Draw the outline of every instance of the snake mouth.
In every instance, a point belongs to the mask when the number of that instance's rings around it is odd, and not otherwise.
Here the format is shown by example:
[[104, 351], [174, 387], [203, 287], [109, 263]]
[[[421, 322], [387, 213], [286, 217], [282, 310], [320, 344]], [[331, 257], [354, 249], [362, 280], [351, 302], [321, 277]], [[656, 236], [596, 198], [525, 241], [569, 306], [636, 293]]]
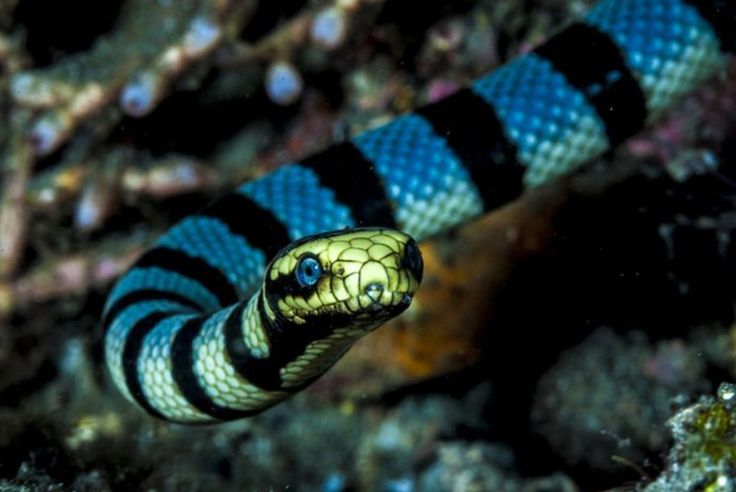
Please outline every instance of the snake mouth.
[[414, 295], [414, 291], [388, 291], [384, 289], [378, 294], [376, 286], [361, 294], [342, 301], [335, 302], [310, 311], [295, 311], [296, 316], [302, 317], [309, 324], [321, 325], [335, 329], [339, 327], [353, 327], [363, 334], [371, 331], [385, 322], [397, 316], [403, 312], [411, 305]]

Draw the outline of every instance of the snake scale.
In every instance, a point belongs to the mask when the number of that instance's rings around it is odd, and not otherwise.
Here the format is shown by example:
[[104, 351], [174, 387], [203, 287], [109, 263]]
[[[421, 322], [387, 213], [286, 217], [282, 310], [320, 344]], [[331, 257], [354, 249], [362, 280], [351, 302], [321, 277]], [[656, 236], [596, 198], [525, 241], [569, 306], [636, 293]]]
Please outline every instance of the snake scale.
[[354, 341], [407, 307], [421, 280], [422, 257], [415, 242], [453, 228], [518, 197], [525, 190], [564, 175], [639, 131], [685, 94], [724, 68], [728, 53], [736, 50], [736, 3], [732, 0], [601, 0], [581, 21], [575, 22], [532, 51], [504, 65], [451, 96], [342, 143], [245, 184], [170, 228], [114, 287], [104, 308], [105, 358], [115, 384], [128, 397], [154, 416], [185, 423], [217, 422], [256, 414], [302, 389], [334, 364]]

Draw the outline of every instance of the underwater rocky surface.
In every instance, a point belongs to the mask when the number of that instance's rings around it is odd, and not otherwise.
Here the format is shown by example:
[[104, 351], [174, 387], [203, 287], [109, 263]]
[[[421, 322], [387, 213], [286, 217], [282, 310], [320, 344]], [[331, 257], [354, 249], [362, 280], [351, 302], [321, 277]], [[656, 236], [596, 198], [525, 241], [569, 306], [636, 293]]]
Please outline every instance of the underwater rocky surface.
[[109, 286], [168, 225], [235, 185], [446, 94], [536, 44], [592, 3], [587, 1], [429, 1], [421, 10], [398, 0], [356, 0], [273, 2], [130, 0], [112, 2], [0, 0], [0, 329], [0, 490], [197, 490], [434, 491], [736, 490], [736, 409], [732, 382], [736, 370], [734, 200], [735, 68], [684, 101], [662, 122], [576, 176], [527, 194], [523, 199], [457, 231], [422, 245], [427, 270], [421, 293], [405, 315], [360, 342], [329, 374], [299, 396], [255, 418], [217, 426], [187, 427], [155, 421], [124, 400], [111, 385], [102, 363], [99, 317]]

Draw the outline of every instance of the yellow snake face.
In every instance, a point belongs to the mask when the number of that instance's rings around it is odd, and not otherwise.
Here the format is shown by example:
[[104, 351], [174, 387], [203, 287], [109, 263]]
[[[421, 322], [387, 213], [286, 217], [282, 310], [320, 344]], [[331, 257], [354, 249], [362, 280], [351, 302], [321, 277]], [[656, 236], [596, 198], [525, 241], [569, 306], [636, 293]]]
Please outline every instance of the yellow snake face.
[[388, 229], [371, 228], [323, 234], [302, 240], [278, 254], [267, 268], [263, 293], [266, 314], [271, 320], [331, 329], [355, 327], [361, 330], [370, 330], [406, 309], [409, 305], [421, 281], [423, 265], [420, 252], [415, 241], [404, 233]]

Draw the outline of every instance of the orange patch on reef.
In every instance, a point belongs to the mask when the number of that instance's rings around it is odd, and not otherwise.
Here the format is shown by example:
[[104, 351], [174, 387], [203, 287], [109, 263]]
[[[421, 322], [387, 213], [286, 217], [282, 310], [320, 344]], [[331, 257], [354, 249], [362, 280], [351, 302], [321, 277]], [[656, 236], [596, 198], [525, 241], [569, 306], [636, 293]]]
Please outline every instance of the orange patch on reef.
[[452, 234], [421, 245], [425, 266], [424, 280], [411, 308], [397, 319], [387, 324], [357, 343], [341, 361], [308, 391], [312, 396], [351, 397], [374, 395], [407, 384], [459, 370], [477, 361], [482, 354], [482, 333], [493, 316], [497, 294], [508, 279], [514, 264], [525, 256], [542, 250], [551, 236], [551, 219], [563, 200], [559, 185], [528, 194], [522, 199], [458, 230]]

